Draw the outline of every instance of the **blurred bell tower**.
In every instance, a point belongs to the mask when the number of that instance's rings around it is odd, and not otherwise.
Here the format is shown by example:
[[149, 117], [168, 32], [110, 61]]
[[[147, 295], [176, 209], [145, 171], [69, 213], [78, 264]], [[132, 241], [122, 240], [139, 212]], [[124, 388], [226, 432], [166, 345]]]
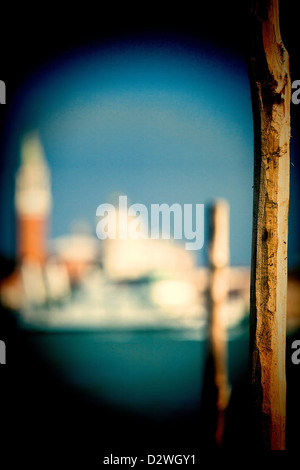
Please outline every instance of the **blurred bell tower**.
[[21, 262], [25, 260], [42, 264], [46, 261], [47, 253], [48, 224], [51, 207], [50, 173], [38, 135], [33, 133], [23, 139], [21, 147], [21, 163], [16, 176], [15, 202], [17, 219], [17, 255]]

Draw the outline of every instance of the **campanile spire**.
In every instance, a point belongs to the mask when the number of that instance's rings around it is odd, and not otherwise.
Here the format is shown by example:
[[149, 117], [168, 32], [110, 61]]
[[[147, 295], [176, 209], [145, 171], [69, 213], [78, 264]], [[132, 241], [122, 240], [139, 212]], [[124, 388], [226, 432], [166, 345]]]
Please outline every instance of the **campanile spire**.
[[51, 208], [51, 199], [50, 172], [45, 158], [44, 151], [37, 133], [32, 133], [24, 137], [21, 146], [21, 163], [16, 176], [16, 183], [15, 202], [17, 217], [17, 246], [18, 256], [21, 260], [25, 259], [41, 263], [45, 261], [47, 254], [47, 233], [48, 221]]

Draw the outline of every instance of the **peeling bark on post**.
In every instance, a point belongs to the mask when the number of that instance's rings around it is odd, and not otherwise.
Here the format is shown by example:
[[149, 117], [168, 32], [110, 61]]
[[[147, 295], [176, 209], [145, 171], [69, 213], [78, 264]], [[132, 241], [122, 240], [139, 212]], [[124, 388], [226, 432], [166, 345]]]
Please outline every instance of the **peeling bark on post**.
[[231, 390], [228, 379], [227, 362], [227, 335], [224, 312], [224, 308], [227, 300], [229, 280], [229, 207], [226, 201], [222, 200], [218, 200], [211, 208], [210, 219], [211, 229], [209, 254], [210, 276], [209, 301], [209, 333], [211, 353], [214, 364], [215, 384], [217, 391], [217, 424], [215, 436], [217, 445], [222, 443], [225, 424], [225, 411], [229, 401]]
[[254, 128], [254, 184], [250, 314], [250, 361], [252, 376], [252, 389], [253, 409], [255, 417], [255, 433], [262, 448], [272, 450], [285, 449], [286, 386], [285, 367], [287, 274], [288, 215], [289, 199], [289, 173], [290, 105], [291, 85], [289, 71], [289, 58], [281, 39], [279, 24], [279, 9], [278, 0], [253, 0], [252, 4], [251, 33], [251, 47], [248, 58], [249, 72], [252, 100]]

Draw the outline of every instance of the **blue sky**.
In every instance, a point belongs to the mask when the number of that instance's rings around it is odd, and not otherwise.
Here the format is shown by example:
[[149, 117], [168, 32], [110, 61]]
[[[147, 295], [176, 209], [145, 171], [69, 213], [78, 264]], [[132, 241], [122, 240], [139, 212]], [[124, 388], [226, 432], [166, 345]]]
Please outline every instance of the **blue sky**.
[[[237, 265], [250, 265], [252, 216], [253, 138], [251, 102], [246, 65], [240, 56], [225, 49], [214, 49], [213, 45], [197, 43], [179, 37], [170, 39], [155, 38], [117, 42], [71, 52], [37, 71], [20, 92], [12, 121], [10, 135], [20, 135], [27, 131], [38, 128], [52, 174], [53, 210], [51, 221], [51, 237], [69, 233], [73, 219], [88, 221], [95, 235], [97, 206], [106, 201], [113, 192], [127, 193], [129, 201], [142, 203], [149, 207], [151, 203], [204, 203], [207, 207], [215, 198], [224, 197], [229, 201], [231, 214], [231, 263]], [[204, 262], [206, 243], [199, 254], [199, 263]], [[16, 146], [11, 144], [10, 151], [16, 151]], [[15, 157], [15, 168], [19, 161]]]

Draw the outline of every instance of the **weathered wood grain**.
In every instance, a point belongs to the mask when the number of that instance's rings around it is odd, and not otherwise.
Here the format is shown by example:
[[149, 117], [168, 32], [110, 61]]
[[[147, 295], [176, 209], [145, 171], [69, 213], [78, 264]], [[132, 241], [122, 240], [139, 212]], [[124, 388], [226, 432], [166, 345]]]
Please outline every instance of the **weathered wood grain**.
[[285, 366], [287, 284], [287, 257], [289, 190], [289, 170], [290, 110], [291, 84], [289, 72], [289, 57], [280, 37], [278, 0], [257, 0], [252, 2], [251, 47], [249, 54], [249, 73], [252, 99], [254, 130], [254, 185], [252, 251], [250, 304], [250, 357], [252, 376], [253, 409], [255, 414], [255, 425], [260, 445], [266, 449], [285, 449], [286, 403], [286, 389]]

